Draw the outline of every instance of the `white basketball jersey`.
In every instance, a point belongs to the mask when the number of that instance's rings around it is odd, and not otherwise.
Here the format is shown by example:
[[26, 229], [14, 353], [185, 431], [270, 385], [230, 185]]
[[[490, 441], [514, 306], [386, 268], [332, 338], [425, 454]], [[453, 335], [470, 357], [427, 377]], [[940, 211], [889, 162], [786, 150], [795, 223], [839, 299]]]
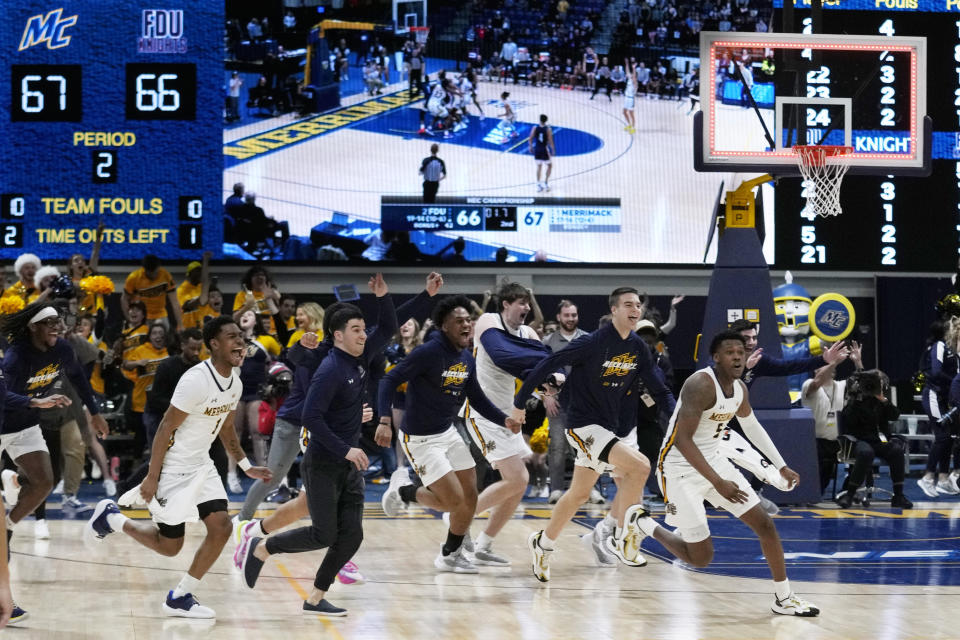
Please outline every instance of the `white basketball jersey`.
[[[514, 396], [517, 389], [516, 384], [516, 378], [496, 365], [487, 353], [478, 337], [474, 335], [474, 340], [477, 382], [487, 397], [495, 406], [508, 415], [512, 409]], [[528, 326], [522, 325], [515, 331], [507, 328], [499, 314], [488, 313], [483, 315], [495, 318], [497, 327], [503, 329], [512, 335], [524, 338], [537, 338], [536, 332]]]
[[212, 463], [208, 451], [231, 411], [235, 410], [242, 393], [242, 384], [239, 376], [240, 368], [235, 368], [229, 378], [222, 378], [208, 359], [188, 369], [178, 382], [170, 404], [189, 415], [173, 434], [163, 461], [163, 471], [174, 472], [184, 472]]
[[624, 93], [624, 97], [635, 97], [637, 88], [633, 79], [633, 75], [627, 75], [627, 82]]
[[[713, 406], [703, 412], [693, 438], [693, 442], [700, 450], [705, 459], [710, 460], [717, 455], [722, 434], [728, 423], [737, 412], [743, 399], [743, 384], [735, 380], [733, 397], [726, 398], [712, 366], [695, 373], [695, 375], [708, 375], [715, 386], [716, 401]], [[682, 405], [682, 397], [677, 402], [675, 410], [670, 420], [667, 432], [662, 445], [659, 460], [662, 465], [662, 472], [672, 475], [684, 474], [695, 471], [683, 455], [675, 446], [676, 420]]]

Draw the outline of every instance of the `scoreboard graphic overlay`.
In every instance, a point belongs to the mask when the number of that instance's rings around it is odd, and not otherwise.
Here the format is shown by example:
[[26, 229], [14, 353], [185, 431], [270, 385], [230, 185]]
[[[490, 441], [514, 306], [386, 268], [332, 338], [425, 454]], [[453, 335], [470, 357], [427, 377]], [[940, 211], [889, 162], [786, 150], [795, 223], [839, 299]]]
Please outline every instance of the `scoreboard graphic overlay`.
[[222, 255], [221, 152], [223, 4], [203, 1], [162, 3], [148, 1], [104, 2], [87, 0], [62, 5], [29, 1], [7, 3], [0, 15], [0, 30], [6, 50], [0, 93], [0, 136], [3, 140], [0, 168], [0, 258], [11, 259], [24, 252], [36, 253], [46, 260], [61, 260], [76, 252], [89, 253], [99, 222], [105, 223], [104, 254], [111, 259], [138, 260], [149, 252], [166, 259], [194, 259], [203, 250]]

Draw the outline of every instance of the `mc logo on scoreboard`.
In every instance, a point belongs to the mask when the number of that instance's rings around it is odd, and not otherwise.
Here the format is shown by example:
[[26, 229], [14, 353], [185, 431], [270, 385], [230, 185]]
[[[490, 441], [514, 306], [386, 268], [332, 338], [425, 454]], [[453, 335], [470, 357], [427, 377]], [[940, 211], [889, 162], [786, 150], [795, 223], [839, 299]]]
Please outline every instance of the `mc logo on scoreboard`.
[[44, 44], [50, 49], [56, 49], [68, 46], [72, 38], [64, 34], [66, 29], [76, 24], [79, 15], [74, 15], [62, 18], [63, 8], [57, 8], [44, 15], [36, 15], [29, 18], [25, 27], [18, 50], [22, 51], [35, 45]]
[[138, 39], [137, 53], [164, 53], [182, 54], [187, 52], [187, 40], [184, 36], [184, 22], [183, 9], [150, 9], [142, 11], [141, 28], [141, 35]]

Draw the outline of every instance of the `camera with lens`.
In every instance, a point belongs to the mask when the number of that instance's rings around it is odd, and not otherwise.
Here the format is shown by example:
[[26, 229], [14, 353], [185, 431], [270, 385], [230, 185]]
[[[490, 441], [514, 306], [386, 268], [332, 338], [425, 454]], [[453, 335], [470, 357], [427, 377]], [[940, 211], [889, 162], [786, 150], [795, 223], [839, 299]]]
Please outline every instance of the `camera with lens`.
[[867, 397], [881, 395], [885, 391], [884, 386], [884, 376], [879, 370], [867, 370], [865, 371], [858, 371], [853, 374], [847, 379], [846, 390], [847, 401], [859, 401]]

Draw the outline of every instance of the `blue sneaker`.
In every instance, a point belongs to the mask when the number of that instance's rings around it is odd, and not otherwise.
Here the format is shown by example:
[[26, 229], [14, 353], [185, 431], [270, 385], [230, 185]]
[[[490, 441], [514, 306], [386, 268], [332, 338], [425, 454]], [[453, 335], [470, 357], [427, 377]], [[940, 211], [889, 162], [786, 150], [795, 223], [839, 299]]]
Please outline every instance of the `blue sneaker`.
[[347, 610], [333, 605], [323, 598], [318, 604], [314, 605], [304, 601], [302, 610], [304, 615], [318, 615], [330, 617], [343, 617], [347, 615]]
[[165, 614], [169, 616], [202, 619], [211, 619], [215, 618], [215, 612], [210, 608], [200, 605], [193, 595], [189, 593], [174, 599], [173, 592], [171, 589], [162, 608]]
[[83, 533], [84, 543], [89, 547], [95, 547], [107, 536], [114, 532], [107, 520], [107, 516], [112, 513], [120, 513], [119, 509], [114, 501], [110, 499], [104, 499], [97, 504], [91, 517], [84, 528]]
[[14, 604], [12, 613], [8, 624], [12, 625], [20, 623], [24, 621], [29, 618], [29, 613], [24, 610], [15, 604]]

